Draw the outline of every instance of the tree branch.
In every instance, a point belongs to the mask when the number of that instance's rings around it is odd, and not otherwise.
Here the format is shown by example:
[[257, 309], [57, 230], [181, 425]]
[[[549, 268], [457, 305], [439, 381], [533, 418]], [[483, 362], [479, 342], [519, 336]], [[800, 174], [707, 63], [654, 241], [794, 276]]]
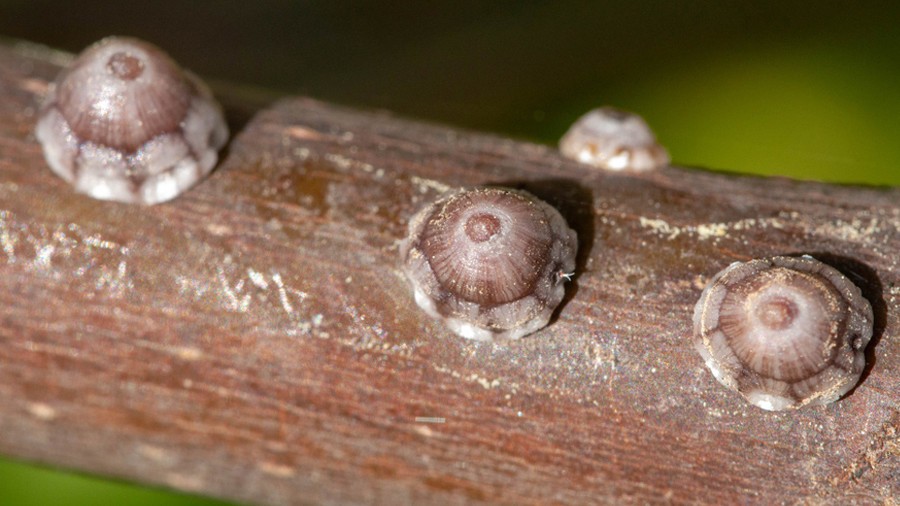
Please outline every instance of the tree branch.
[[[301, 98], [285, 99], [255, 115], [232, 140], [223, 164], [205, 182], [172, 203], [147, 207], [101, 202], [78, 195], [48, 170], [32, 133], [37, 107], [57, 69], [49, 53], [15, 46], [0, 51], [0, 453], [26, 459], [214, 496], [265, 504], [310, 503], [439, 504], [481, 503], [710, 502], [886, 501], [900, 494], [900, 390], [900, 344], [896, 338], [900, 237], [900, 191], [738, 176], [677, 167], [640, 175], [604, 174], [564, 159], [552, 148], [348, 109]], [[715, 382], [690, 343], [692, 307], [707, 279], [734, 260], [807, 252], [841, 269], [860, 285], [876, 310], [876, 336], [869, 348], [870, 367], [856, 391], [836, 404], [786, 413], [761, 412]], [[580, 235], [579, 270], [557, 319], [549, 327], [518, 342], [478, 343], [459, 339], [418, 310], [399, 268], [397, 244], [412, 213], [447, 187], [496, 183], [526, 188], [557, 206]], [[239, 96], [224, 96], [232, 121], [241, 122], [258, 105]]]

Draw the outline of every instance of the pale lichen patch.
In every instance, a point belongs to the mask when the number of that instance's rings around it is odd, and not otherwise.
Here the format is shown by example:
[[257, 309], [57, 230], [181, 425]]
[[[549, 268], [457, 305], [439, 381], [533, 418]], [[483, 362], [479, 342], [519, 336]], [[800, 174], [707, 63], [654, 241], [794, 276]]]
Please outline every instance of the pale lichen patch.
[[417, 187], [419, 193], [425, 194], [429, 191], [435, 191], [439, 193], [443, 193], [450, 190], [451, 186], [432, 179], [423, 178], [416, 176], [412, 176], [410, 179], [413, 184]]
[[45, 421], [49, 421], [55, 419], [57, 415], [57, 410], [48, 404], [39, 402], [28, 403], [26, 408], [29, 413], [36, 418]]
[[648, 228], [660, 235], [663, 236], [670, 240], [674, 239], [680, 235], [683, 231], [683, 229], [671, 225], [667, 222], [663, 220], [646, 218], [642, 216], [643, 217], [639, 217], [639, 222], [641, 227]]
[[276, 463], [263, 461], [257, 464], [257, 466], [263, 473], [282, 478], [288, 478], [294, 476], [296, 472], [292, 467]]
[[484, 377], [476, 373], [473, 373], [465, 376], [454, 370], [439, 366], [435, 366], [435, 370], [442, 373], [448, 374], [452, 377], [458, 379], [471, 383], [474, 383], [479, 385], [486, 390], [499, 388], [501, 384], [501, 380], [498, 378], [492, 379]]
[[285, 129], [285, 135], [297, 139], [318, 141], [326, 138], [321, 133], [317, 131], [304, 126], [294, 125]]
[[65, 273], [70, 273], [90, 287], [90, 293], [102, 293], [107, 296], [121, 297], [134, 288], [134, 281], [129, 271], [127, 262], [131, 252], [129, 248], [95, 233], [91, 233], [74, 223], [57, 225], [53, 227], [28, 225], [20, 222], [12, 212], [4, 210], [0, 212], [0, 248], [8, 263], [24, 262], [35, 270], [49, 276], [59, 276]]
[[202, 359], [204, 355], [203, 351], [197, 348], [193, 347], [179, 347], [174, 350], [176, 356], [181, 359], [187, 361], [196, 361]]
[[156, 463], [168, 466], [173, 464], [177, 459], [171, 452], [161, 447], [143, 443], [139, 443], [136, 448], [136, 452], [143, 457]]
[[819, 234], [837, 238], [850, 242], [862, 242], [881, 232], [882, 228], [882, 224], [877, 217], [870, 217], [866, 219], [856, 217], [849, 220], [836, 220], [832, 222], [820, 223], [815, 227], [815, 231]]
[[213, 223], [209, 223], [204, 227], [211, 235], [219, 237], [231, 235], [233, 233], [233, 229], [229, 226], [224, 224]]
[[639, 217], [639, 223], [641, 227], [649, 229], [668, 240], [672, 240], [682, 235], [689, 235], [702, 240], [716, 239], [726, 237], [730, 232], [761, 228], [785, 229], [785, 222], [781, 217], [761, 218], [749, 218], [728, 222], [701, 223], [696, 225], [675, 226], [664, 220], [643, 217]]
[[205, 480], [198, 476], [192, 476], [181, 473], [168, 473], [165, 477], [165, 483], [175, 489], [192, 492], [200, 492], [205, 486]]
[[340, 155], [336, 154], [328, 154], [324, 156], [325, 160], [331, 163], [336, 167], [342, 170], [347, 171], [354, 169], [361, 170], [366, 173], [372, 173], [376, 172], [376, 168], [373, 165]]

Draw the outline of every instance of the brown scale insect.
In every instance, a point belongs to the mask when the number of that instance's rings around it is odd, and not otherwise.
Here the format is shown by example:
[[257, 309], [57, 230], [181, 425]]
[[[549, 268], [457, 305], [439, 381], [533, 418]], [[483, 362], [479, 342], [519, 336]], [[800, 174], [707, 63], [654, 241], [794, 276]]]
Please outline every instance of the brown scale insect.
[[154, 204], [174, 198], [208, 174], [216, 164], [218, 151], [227, 140], [228, 131], [221, 109], [205, 85], [193, 75], [183, 71], [160, 48], [133, 38], [109, 37], [94, 44], [81, 53], [61, 74], [45, 100], [35, 131], [50, 168], [63, 179], [73, 184], [76, 190], [98, 199], [147, 204]]
[[545, 327], [565, 292], [564, 283], [574, 272], [577, 237], [556, 209], [526, 192], [503, 188], [486, 187], [452, 192], [426, 207], [411, 219], [408, 236], [400, 248], [405, 272], [414, 289], [416, 302], [426, 313], [443, 321], [449, 328], [462, 337], [479, 340], [499, 338], [516, 339]]
[[645, 121], [638, 115], [611, 107], [603, 107], [589, 111], [578, 119], [560, 140], [559, 147], [561, 154], [567, 158], [604, 170], [637, 172], [653, 170], [670, 165], [670, 159], [667, 152], [657, 141], [652, 131]]
[[719, 382], [743, 395], [749, 402], [763, 409], [776, 411], [796, 408], [810, 404], [825, 404], [835, 401], [856, 385], [865, 366], [865, 348], [873, 333], [873, 314], [870, 304], [862, 295], [858, 287], [835, 269], [809, 256], [799, 257], [774, 257], [733, 264], [714, 276], [701, 295], [694, 312], [694, 344], [707, 366]]

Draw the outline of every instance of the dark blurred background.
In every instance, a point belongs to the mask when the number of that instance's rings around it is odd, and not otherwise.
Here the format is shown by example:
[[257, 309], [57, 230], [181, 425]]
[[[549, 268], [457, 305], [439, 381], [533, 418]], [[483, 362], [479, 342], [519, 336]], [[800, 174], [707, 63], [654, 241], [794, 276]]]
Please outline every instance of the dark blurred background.
[[[554, 145], [571, 121], [587, 110], [606, 103], [637, 112], [646, 118], [677, 163], [723, 170], [867, 184], [900, 185], [900, 3], [762, 0], [752, 2], [619, 0], [493, 1], [478, 0], [434, 1], [162, 1], [148, 2], [0, 0], [0, 37], [20, 38], [75, 52], [110, 34], [138, 36], [159, 45], [185, 66], [216, 83], [230, 82], [286, 94], [299, 94], [367, 109], [388, 109], [402, 115]], [[175, 504], [175, 496], [0, 462], [0, 504], [78, 504], [79, 493], [95, 504]]]

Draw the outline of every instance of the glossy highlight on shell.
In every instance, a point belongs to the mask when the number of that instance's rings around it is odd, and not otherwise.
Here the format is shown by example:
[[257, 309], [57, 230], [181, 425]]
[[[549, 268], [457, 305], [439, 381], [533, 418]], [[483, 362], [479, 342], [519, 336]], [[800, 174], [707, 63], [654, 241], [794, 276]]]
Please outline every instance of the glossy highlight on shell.
[[560, 152], [567, 158], [601, 169], [613, 171], [648, 171], [669, 165], [670, 161], [668, 153], [657, 141], [652, 131], [645, 121], [638, 115], [610, 107], [603, 107], [590, 111], [578, 119], [561, 139], [559, 145]]
[[214, 168], [218, 155], [229, 134], [220, 106], [215, 102], [206, 86], [191, 74], [185, 72], [160, 49], [140, 40], [122, 37], [108, 37], [87, 48], [61, 74], [45, 100], [35, 131], [49, 165], [56, 174], [74, 185], [77, 191], [99, 199], [133, 203], [154, 204], [172, 199], [201, 179]]
[[871, 307], [856, 285], [835, 269], [811, 257], [774, 257], [733, 264], [715, 276], [704, 290], [694, 312], [694, 344], [709, 369], [720, 383], [742, 394], [750, 403], [767, 410], [793, 409], [809, 404], [825, 404], [835, 401], [856, 385], [865, 366], [865, 349], [873, 332], [873, 315]]
[[400, 247], [405, 272], [413, 287], [417, 304], [430, 315], [443, 321], [457, 334], [470, 339], [519, 338], [546, 326], [565, 292], [564, 282], [574, 270], [577, 238], [556, 209], [526, 192], [503, 188], [488, 187], [452, 192], [423, 209], [412, 218], [407, 238]]

